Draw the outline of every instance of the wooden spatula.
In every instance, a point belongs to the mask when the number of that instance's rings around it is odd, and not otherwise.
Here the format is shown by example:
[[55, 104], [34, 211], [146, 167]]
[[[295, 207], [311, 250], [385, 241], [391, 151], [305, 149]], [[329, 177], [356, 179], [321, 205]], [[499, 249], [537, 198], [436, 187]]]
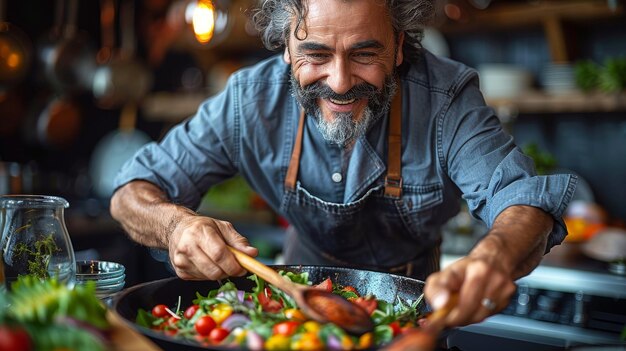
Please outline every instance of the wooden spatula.
[[435, 349], [437, 340], [439, 335], [445, 326], [445, 319], [449, 313], [458, 303], [458, 293], [450, 294], [449, 299], [445, 305], [431, 313], [428, 317], [424, 327], [415, 327], [404, 333], [383, 349], [385, 351], [431, 351]]

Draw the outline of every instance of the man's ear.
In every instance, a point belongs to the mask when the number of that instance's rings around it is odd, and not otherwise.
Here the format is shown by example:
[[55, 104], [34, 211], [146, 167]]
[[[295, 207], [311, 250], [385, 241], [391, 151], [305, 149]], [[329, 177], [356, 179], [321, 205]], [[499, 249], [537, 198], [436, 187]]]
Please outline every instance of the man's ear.
[[285, 49], [283, 55], [283, 59], [287, 64], [291, 64], [291, 58], [290, 60], [289, 50], [288, 46], [285, 46]]
[[396, 57], [396, 66], [400, 66], [400, 65], [403, 61], [403, 50], [404, 32], [400, 32], [398, 36], [398, 43]]

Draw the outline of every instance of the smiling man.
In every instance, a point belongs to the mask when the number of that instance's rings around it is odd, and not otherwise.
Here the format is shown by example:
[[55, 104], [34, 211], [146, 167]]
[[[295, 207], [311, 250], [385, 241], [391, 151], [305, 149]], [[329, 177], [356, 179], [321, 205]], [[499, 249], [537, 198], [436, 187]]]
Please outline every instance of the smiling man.
[[[271, 207], [290, 222], [283, 254], [288, 264], [316, 264], [374, 269], [426, 279], [426, 297], [438, 308], [454, 293], [460, 293], [459, 305], [449, 315], [447, 325], [460, 325], [479, 321], [505, 307], [515, 288], [514, 280], [530, 272], [551, 247], [561, 242], [567, 233], [561, 217], [574, 190], [576, 178], [570, 175], [536, 176], [533, 165], [501, 127], [492, 109], [484, 105], [475, 71], [459, 63], [434, 56], [419, 46], [423, 27], [433, 13], [432, 1], [404, 0], [264, 0], [253, 16], [266, 47], [282, 53], [233, 74], [223, 92], [207, 100], [194, 116], [172, 129], [160, 142], [149, 144], [124, 166], [116, 178], [117, 189], [111, 200], [111, 212], [135, 241], [148, 246], [168, 249], [172, 266], [182, 279], [217, 279], [246, 273], [226, 247], [231, 245], [252, 256], [258, 252], [230, 223], [193, 212], [210, 186], [240, 174]], [[458, 212], [463, 197], [472, 213], [486, 222], [491, 229], [468, 255], [439, 272], [441, 226]]]

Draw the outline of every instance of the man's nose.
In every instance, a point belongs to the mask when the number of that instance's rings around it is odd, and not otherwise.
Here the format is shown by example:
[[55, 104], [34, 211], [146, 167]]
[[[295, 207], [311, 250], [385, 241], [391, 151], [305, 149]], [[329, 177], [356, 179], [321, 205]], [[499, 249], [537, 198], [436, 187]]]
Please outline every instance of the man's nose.
[[337, 94], [343, 94], [349, 91], [353, 87], [352, 76], [349, 62], [346, 60], [338, 59], [332, 67], [328, 75], [327, 82], [328, 86]]

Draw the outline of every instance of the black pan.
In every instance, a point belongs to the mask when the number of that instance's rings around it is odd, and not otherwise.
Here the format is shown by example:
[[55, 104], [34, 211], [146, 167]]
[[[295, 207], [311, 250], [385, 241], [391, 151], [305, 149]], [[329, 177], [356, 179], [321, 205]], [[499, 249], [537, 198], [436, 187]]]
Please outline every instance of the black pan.
[[[134, 323], [139, 308], [149, 310], [155, 305], [161, 303], [170, 306], [176, 306], [180, 295], [182, 307], [189, 306], [195, 298], [197, 292], [205, 295], [208, 291], [219, 287], [219, 281], [187, 281], [176, 278], [168, 278], [142, 284], [127, 289], [118, 294], [113, 301], [113, 310], [121, 316], [123, 321], [139, 332], [148, 337], [160, 347], [167, 351], [200, 350], [206, 350], [206, 348], [192, 342], [173, 338], [140, 326]], [[382, 300], [389, 302], [396, 302], [398, 297], [405, 301], [410, 300], [415, 301], [422, 293], [424, 283], [416, 279], [391, 274], [372, 271], [337, 267], [319, 266], [270, 266], [275, 269], [296, 272], [309, 272], [309, 282], [321, 282], [329, 277], [335, 282], [345, 286], [349, 285], [354, 286], [361, 295], [371, 294]], [[229, 278], [239, 288], [250, 292], [255, 284], [245, 277]], [[425, 303], [420, 305], [420, 312], [428, 312], [428, 308]], [[214, 350], [233, 350], [231, 348], [211, 346]]]

